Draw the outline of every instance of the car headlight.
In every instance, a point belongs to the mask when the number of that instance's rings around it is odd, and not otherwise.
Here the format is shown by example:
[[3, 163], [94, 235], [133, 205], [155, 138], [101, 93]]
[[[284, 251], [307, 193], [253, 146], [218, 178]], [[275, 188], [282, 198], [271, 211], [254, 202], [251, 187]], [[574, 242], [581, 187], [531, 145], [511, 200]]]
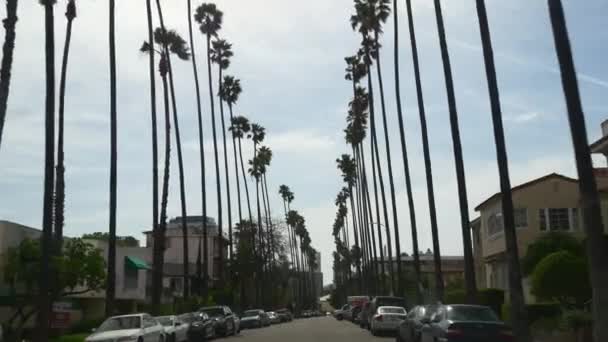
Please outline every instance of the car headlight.
[[134, 335], [130, 336], [120, 337], [115, 341], [120, 342], [128, 342], [137, 341], [138, 337], [137, 335]]

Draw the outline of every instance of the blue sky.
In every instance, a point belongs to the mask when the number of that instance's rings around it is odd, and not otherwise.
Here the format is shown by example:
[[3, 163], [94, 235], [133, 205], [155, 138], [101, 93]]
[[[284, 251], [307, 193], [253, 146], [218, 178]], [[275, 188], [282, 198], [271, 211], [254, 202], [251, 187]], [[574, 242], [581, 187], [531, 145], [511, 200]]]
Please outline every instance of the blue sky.
[[[275, 153], [268, 180], [273, 193], [285, 182], [297, 195], [293, 206], [306, 216], [314, 246], [321, 251], [326, 283], [331, 281], [332, 224], [335, 212], [333, 201], [341, 185], [334, 161], [339, 154], [349, 151], [342, 134], [351, 89], [344, 77], [344, 56], [351, 55], [358, 46], [358, 36], [351, 31], [348, 20], [352, 11], [351, 0], [283, 1], [279, 0], [217, 1], [225, 15], [222, 36], [234, 44], [235, 57], [228, 72], [242, 79], [244, 92], [235, 110], [268, 128], [267, 144]], [[559, 75], [545, 1], [487, 1], [502, 101], [512, 181], [514, 185], [553, 171], [576, 176]], [[109, 87], [107, 45], [106, 1], [80, 1], [74, 28], [66, 98], [66, 161], [67, 165], [66, 234], [73, 235], [107, 229], [108, 216], [109, 140]], [[12, 85], [0, 159], [0, 218], [40, 228], [42, 215], [43, 163], [44, 64], [43, 9], [34, 1], [20, 1]], [[119, 150], [118, 233], [136, 235], [150, 227], [151, 163], [147, 59], [137, 51], [146, 36], [145, 1], [117, 1]], [[499, 189], [486, 86], [474, 0], [444, 1], [444, 13], [454, 75], [471, 209]], [[413, 0], [429, 129], [443, 255], [461, 254], [461, 240], [449, 123], [432, 0]], [[608, 32], [605, 27], [608, 3], [602, 0], [563, 1], [573, 46], [590, 141], [600, 137], [599, 124], [607, 115], [608, 67], [604, 61], [607, 52]], [[431, 244], [422, 150], [404, 2], [401, 0], [401, 77], [406, 129], [421, 247], [426, 250]], [[194, 89], [190, 63], [175, 62], [178, 104], [183, 138], [189, 214], [200, 214], [200, 185]], [[392, 62], [393, 32], [390, 19], [385, 30], [382, 63], [385, 81], [394, 169], [403, 249], [410, 252], [409, 225], [398, 137]], [[167, 26], [187, 35], [186, 0], [164, 1]], [[64, 1], [60, 0], [56, 8], [57, 61], [59, 65], [65, 30]], [[179, 215], [177, 164], [174, 159], [168, 215]], [[203, 37], [197, 33], [196, 44], [202, 80], [206, 80]], [[204, 97], [207, 152], [212, 152], [208, 97]], [[209, 214], [216, 217], [215, 194], [209, 191]], [[276, 214], [282, 207], [278, 195], [271, 199]], [[211, 189], [216, 181], [210, 168], [207, 181]]]

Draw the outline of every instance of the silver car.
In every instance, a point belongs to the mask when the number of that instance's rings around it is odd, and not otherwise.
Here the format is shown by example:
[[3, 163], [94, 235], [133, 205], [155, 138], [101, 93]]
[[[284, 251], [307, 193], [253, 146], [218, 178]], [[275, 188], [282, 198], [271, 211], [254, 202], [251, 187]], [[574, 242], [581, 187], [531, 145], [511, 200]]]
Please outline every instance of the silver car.
[[187, 334], [189, 326], [188, 324], [182, 321], [176, 316], [160, 316], [155, 318], [164, 328], [166, 339], [167, 342], [180, 342], [187, 341], [188, 338]]
[[87, 342], [105, 342], [110, 341], [133, 342], [164, 342], [165, 335], [163, 326], [149, 314], [133, 314], [131, 315], [115, 316], [107, 319], [89, 336], [84, 340]]
[[377, 313], [371, 318], [370, 330], [373, 335], [377, 335], [381, 332], [395, 332], [406, 317], [407, 313], [403, 307], [389, 306], [382, 306], [377, 309]]

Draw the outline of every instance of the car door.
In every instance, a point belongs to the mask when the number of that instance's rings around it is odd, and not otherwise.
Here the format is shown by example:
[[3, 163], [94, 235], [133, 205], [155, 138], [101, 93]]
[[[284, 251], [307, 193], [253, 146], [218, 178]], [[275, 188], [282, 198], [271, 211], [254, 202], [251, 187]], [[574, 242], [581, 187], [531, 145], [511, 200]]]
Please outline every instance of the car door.
[[155, 319], [148, 315], [145, 315], [143, 319], [144, 321], [144, 335], [145, 333], [144, 340], [146, 342], [159, 342], [161, 334], [163, 328]]
[[179, 342], [184, 341], [187, 339], [187, 332], [188, 326], [184, 322], [179, 319], [179, 317], [175, 317], [174, 320], [174, 325], [176, 340], [175, 342]]
[[224, 307], [224, 310], [225, 318], [227, 322], [227, 329], [231, 329], [235, 331], [236, 331], [236, 329], [234, 321], [234, 316], [230, 308], [228, 307]]

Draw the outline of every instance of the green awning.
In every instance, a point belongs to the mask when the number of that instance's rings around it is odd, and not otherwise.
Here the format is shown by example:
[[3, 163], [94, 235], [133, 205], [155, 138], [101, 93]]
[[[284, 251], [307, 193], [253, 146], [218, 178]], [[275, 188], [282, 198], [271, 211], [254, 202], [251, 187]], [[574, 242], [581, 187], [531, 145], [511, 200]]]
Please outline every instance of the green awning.
[[143, 260], [136, 257], [129, 256], [125, 256], [125, 262], [126, 266], [130, 267], [137, 270], [151, 270], [152, 268]]

